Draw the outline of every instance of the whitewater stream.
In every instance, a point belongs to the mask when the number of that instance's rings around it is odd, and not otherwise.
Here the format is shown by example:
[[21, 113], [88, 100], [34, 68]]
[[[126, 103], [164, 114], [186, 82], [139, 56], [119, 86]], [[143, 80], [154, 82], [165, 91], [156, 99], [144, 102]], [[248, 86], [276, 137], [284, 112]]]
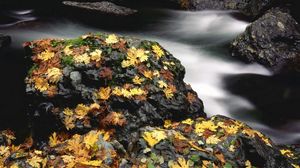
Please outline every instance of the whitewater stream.
[[[13, 40], [12, 48], [21, 48], [23, 42], [43, 38], [73, 38], [91, 32], [97, 32], [102, 31], [125, 35], [129, 35], [141, 38], [158, 41], [163, 47], [169, 51], [182, 62], [186, 69], [185, 82], [189, 83], [203, 101], [205, 108], [205, 112], [210, 116], [219, 114], [238, 119], [245, 122], [252, 127], [259, 130], [268, 135], [277, 143], [293, 143], [300, 139], [300, 134], [295, 131], [288, 131], [285, 129], [275, 129], [268, 126], [252, 117], [240, 117], [239, 113], [244, 113], [250, 111], [255, 111], [256, 107], [244, 98], [233, 94], [225, 89], [224, 78], [229, 75], [248, 74], [258, 74], [266, 76], [271, 76], [272, 72], [257, 64], [247, 64], [234, 60], [230, 55], [228, 50], [230, 42], [239, 34], [243, 32], [249, 23], [236, 19], [232, 13], [227, 11], [208, 11], [194, 12], [154, 9], [148, 10], [146, 15], [142, 17], [147, 24], [143, 24], [143, 28], [139, 29], [140, 24], [136, 24], [134, 29], [122, 29], [122, 24], [117, 28], [114, 27], [113, 31], [104, 26], [101, 26], [101, 19], [99, 19], [97, 26], [93, 26], [65, 18], [58, 18], [44, 19], [36, 14], [32, 9], [23, 10], [6, 11], [6, 15], [14, 19], [0, 24], [0, 32], [11, 35]], [[164, 15], [164, 17], [149, 17], [152, 13]]]

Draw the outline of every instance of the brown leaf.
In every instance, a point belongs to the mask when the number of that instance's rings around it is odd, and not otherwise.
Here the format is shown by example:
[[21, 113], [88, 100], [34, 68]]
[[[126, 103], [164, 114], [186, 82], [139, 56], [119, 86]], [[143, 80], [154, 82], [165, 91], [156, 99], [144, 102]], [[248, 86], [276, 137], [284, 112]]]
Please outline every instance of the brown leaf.
[[173, 81], [174, 80], [174, 76], [173, 73], [170, 72], [170, 71], [162, 69], [160, 72], [160, 75], [168, 81]]
[[112, 75], [113, 71], [108, 67], [105, 67], [100, 71], [99, 76], [102, 78], [106, 78], [110, 80], [112, 80]]
[[196, 95], [190, 92], [188, 92], [187, 97], [188, 102], [191, 104], [195, 102], [196, 100]]

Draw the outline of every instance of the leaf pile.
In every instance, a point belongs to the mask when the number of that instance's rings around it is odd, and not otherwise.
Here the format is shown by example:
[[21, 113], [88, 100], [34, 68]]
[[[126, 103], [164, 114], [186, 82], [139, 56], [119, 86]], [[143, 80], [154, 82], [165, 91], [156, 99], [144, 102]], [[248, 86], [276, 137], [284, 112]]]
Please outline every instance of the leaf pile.
[[[82, 132], [86, 132], [94, 128], [116, 128], [125, 127], [122, 129], [117, 129], [121, 137], [137, 129], [150, 124], [153, 126], [162, 125], [164, 120], [168, 119], [175, 120], [184, 119], [188, 117], [205, 117], [202, 102], [194, 91], [183, 81], [185, 70], [181, 63], [156, 42], [149, 41], [120, 36], [113, 34], [91, 34], [82, 36], [76, 39], [65, 40], [55, 39], [47, 39], [24, 43], [30, 64], [28, 68], [29, 72], [25, 80], [28, 105], [28, 111], [32, 117], [37, 116], [45, 116], [45, 119], [50, 118], [54, 118], [60, 122], [60, 126], [52, 129], [69, 130]], [[44, 125], [35, 124], [39, 130]]]

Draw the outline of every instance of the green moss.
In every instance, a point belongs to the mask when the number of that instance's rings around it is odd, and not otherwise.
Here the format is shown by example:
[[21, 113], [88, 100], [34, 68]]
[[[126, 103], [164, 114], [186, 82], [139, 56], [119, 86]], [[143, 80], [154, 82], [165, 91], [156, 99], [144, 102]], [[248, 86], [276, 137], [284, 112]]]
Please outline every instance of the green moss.
[[74, 61], [72, 56], [64, 56], [61, 58], [62, 64], [71, 66], [74, 65]]
[[38, 68], [38, 64], [34, 64], [28, 71], [28, 75], [31, 76], [33, 71], [37, 69]]

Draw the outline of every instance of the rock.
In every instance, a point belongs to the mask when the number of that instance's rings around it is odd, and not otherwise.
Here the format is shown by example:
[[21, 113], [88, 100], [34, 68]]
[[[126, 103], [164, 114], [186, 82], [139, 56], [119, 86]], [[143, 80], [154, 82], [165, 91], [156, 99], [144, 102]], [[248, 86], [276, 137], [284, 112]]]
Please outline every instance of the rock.
[[126, 144], [121, 144], [113, 130], [94, 130], [82, 135], [65, 133], [53, 133], [49, 138], [49, 142], [45, 144], [41, 150], [35, 149], [32, 145], [32, 141], [27, 141], [19, 146], [13, 146], [11, 142], [14, 138], [13, 134], [7, 131], [0, 132], [0, 137], [4, 137], [3, 149], [0, 156], [0, 164], [2, 167], [12, 165], [26, 168], [35, 165], [43, 164], [46, 167], [56, 166], [61, 167], [69, 166], [80, 167], [94, 166], [101, 167], [110, 167], [114, 168], [123, 167], [166, 167], [174, 168], [205, 167], [237, 167], [294, 168], [299, 166], [299, 147], [295, 146], [277, 146], [271, 140], [261, 133], [238, 121], [221, 116], [216, 116], [206, 119], [202, 118], [188, 119], [178, 122], [165, 121], [164, 127], [152, 127], [148, 126], [140, 129], [136, 132], [127, 135]]
[[10, 45], [11, 41], [11, 37], [6, 35], [0, 34], [0, 49], [9, 45]]
[[[154, 126], [161, 125], [165, 119], [178, 120], [190, 117], [205, 117], [202, 101], [197, 96], [190, 86], [183, 82], [185, 70], [181, 63], [156, 42], [100, 33], [96, 35], [88, 35], [75, 39], [63, 40], [48, 39], [25, 43], [29, 59], [32, 63], [29, 68], [29, 72], [26, 79], [26, 89], [28, 110], [34, 121], [35, 135], [39, 137], [45, 136], [53, 130], [66, 130], [83, 133], [95, 128], [117, 128], [119, 140], [126, 139], [127, 135], [146, 125]], [[41, 129], [43, 124], [49, 125], [48, 130]]]
[[292, 71], [299, 72], [300, 66], [300, 31], [298, 23], [287, 13], [282, 11], [279, 9], [272, 9], [260, 18], [251, 24], [247, 27], [245, 32], [238, 36], [231, 44], [232, 56], [236, 57], [248, 62], [257, 62], [277, 72]]
[[263, 14], [266, 10], [271, 8], [273, 3], [274, 3], [274, 0], [223, 0], [169, 0], [176, 3], [180, 5], [182, 8], [194, 10], [237, 10], [246, 15], [247, 16], [254, 18], [258, 16]]
[[300, 75], [280, 75], [266, 76], [254, 74], [242, 74], [240, 75], [231, 75], [225, 78], [225, 85], [228, 90], [234, 94], [241, 96], [249, 100], [253, 104], [254, 104], [258, 111], [256, 112], [251, 111], [249, 116], [257, 116], [259, 120], [273, 127], [277, 126], [278, 127], [287, 124], [292, 120], [300, 118], [298, 110], [299, 106], [298, 101], [300, 98]]
[[121, 6], [119, 6], [111, 2], [106, 1], [96, 2], [83, 2], [67, 1], [63, 1], [63, 4], [69, 6], [78, 7], [76, 8], [81, 8], [89, 10], [101, 12], [101, 13], [114, 15], [123, 16], [131, 15], [137, 12], [137, 10], [136, 10]]

